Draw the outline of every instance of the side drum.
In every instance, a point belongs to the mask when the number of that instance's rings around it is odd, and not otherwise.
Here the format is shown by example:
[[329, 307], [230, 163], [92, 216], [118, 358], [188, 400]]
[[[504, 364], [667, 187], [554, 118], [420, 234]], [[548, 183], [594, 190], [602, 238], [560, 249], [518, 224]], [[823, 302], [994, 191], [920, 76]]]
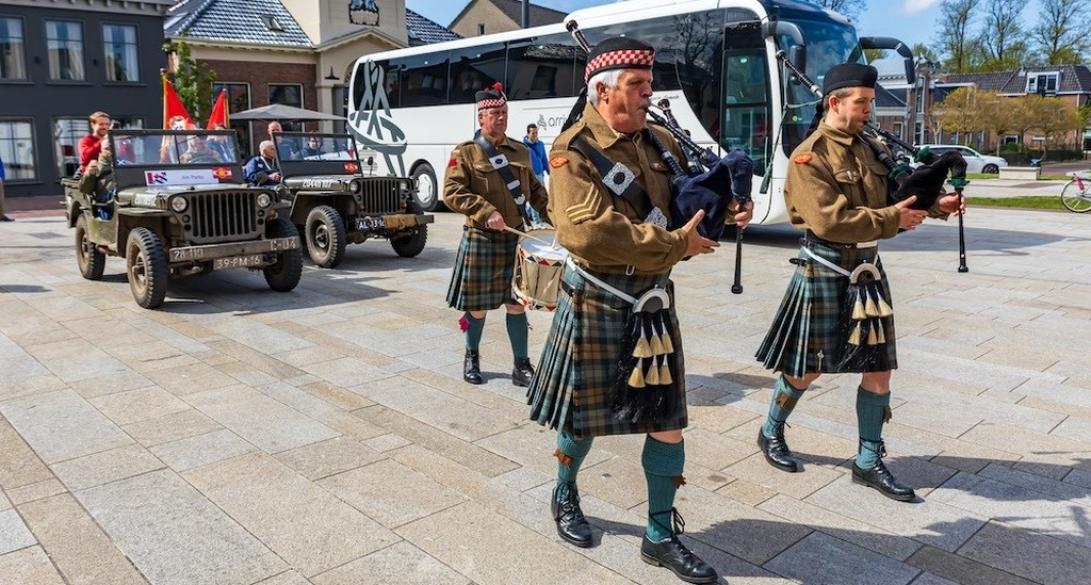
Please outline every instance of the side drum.
[[569, 255], [567, 251], [556, 243], [554, 229], [531, 229], [521, 237], [518, 245], [513, 278], [513, 293], [517, 302], [530, 309], [552, 311], [556, 309], [557, 302], [564, 264]]

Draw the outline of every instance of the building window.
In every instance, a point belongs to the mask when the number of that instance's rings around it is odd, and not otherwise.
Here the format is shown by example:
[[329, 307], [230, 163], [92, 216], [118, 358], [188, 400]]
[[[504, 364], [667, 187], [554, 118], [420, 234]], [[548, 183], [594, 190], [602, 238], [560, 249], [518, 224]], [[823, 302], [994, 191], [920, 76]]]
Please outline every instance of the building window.
[[135, 26], [123, 25], [103, 25], [104, 50], [106, 69], [106, 77], [108, 81], [125, 82], [134, 82], [139, 81], [138, 52], [137, 45], [137, 30]]
[[37, 178], [34, 145], [32, 135], [32, 123], [28, 120], [0, 120], [0, 159], [4, 160], [5, 172], [5, 181], [12, 181], [33, 180]]
[[24, 45], [22, 25], [22, 20], [15, 18], [0, 18], [0, 80], [19, 80], [26, 79], [26, 71], [24, 53]]
[[[269, 104], [279, 104], [302, 108], [303, 106], [303, 86], [300, 84], [269, 84], [268, 89], [268, 100]], [[303, 124], [300, 122], [282, 122], [283, 131], [303, 131]]]
[[332, 105], [334, 113], [342, 117], [342, 119], [334, 122], [333, 125], [334, 132], [343, 133], [347, 131], [346, 125], [346, 121], [348, 113], [348, 86], [341, 84], [332, 87]]
[[1060, 72], [1044, 72], [1046, 73], [1028, 74], [1027, 79], [1026, 93], [1031, 94], [1036, 93], [1044, 95], [1055, 95], [1058, 91]]
[[[218, 96], [221, 90], [226, 89], [229, 115], [229, 122], [231, 113], [244, 111], [251, 108], [250, 86], [246, 83], [225, 82], [213, 84], [213, 99]], [[247, 122], [230, 122], [230, 128], [235, 130], [238, 146], [240, 153], [252, 153], [252, 141], [251, 124]]]
[[83, 81], [84, 75], [82, 29], [80, 23], [61, 21], [45, 21], [50, 76], [52, 80], [75, 81]]
[[905, 138], [903, 135], [903, 123], [894, 123], [893, 128], [893, 134], [899, 137], [900, 139], [905, 140]]
[[84, 118], [59, 118], [54, 121], [53, 132], [55, 156], [57, 171], [60, 177], [73, 177], [80, 166], [80, 158], [78, 147], [80, 139], [89, 132], [88, 120]]
[[477, 30], [478, 30], [477, 34], [480, 36], [485, 34], [485, 24], [481, 23], [477, 25]]

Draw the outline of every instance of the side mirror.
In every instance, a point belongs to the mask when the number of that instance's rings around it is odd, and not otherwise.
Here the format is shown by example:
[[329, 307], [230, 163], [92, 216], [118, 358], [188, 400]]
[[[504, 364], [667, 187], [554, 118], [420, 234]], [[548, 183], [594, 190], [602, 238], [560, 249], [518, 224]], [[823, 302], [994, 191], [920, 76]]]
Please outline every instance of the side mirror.
[[778, 36], [785, 36], [790, 37], [793, 43], [788, 52], [788, 59], [799, 71], [806, 72], [806, 49], [804, 36], [800, 28], [793, 23], [770, 19], [761, 23], [761, 32], [764, 38], [771, 38], [776, 46]]
[[914, 57], [911, 49], [900, 40], [890, 37], [861, 37], [859, 41], [861, 49], [871, 49], [894, 50], [903, 57], [907, 82], [911, 86], [915, 84], [916, 79], [914, 61]]

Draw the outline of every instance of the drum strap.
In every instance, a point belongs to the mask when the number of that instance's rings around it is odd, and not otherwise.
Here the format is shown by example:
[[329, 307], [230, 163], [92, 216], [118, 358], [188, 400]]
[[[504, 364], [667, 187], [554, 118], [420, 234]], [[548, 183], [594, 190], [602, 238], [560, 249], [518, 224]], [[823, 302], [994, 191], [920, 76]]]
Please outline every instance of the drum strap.
[[475, 132], [474, 141], [485, 153], [490, 163], [499, 174], [513, 198], [520, 213], [525, 223], [529, 224], [525, 207], [527, 201], [522, 188], [521, 181], [515, 177], [508, 160], [506, 156], [498, 151], [485, 137], [480, 131]]
[[665, 228], [667, 227], [667, 219], [661, 210], [653, 205], [645, 189], [637, 180], [632, 170], [622, 163], [615, 163], [581, 136], [577, 136], [570, 144], [574, 148], [590, 161], [602, 178], [602, 184], [610, 192], [628, 202], [644, 221]]

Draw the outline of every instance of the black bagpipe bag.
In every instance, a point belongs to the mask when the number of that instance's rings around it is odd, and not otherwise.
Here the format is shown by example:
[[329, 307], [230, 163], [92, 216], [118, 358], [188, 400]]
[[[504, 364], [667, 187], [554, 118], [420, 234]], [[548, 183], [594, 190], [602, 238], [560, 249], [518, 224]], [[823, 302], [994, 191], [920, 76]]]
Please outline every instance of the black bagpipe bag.
[[958, 151], [948, 151], [915, 169], [899, 186], [894, 194], [895, 201], [901, 201], [914, 195], [918, 198], [910, 207], [919, 210], [928, 210], [944, 192], [943, 186], [949, 175], [956, 178], [965, 178], [968, 163]]
[[682, 227], [699, 210], [704, 210], [706, 214], [698, 226], [698, 232], [706, 238], [717, 240], [722, 236], [727, 218], [728, 208], [734, 198], [749, 199], [751, 191], [753, 172], [753, 163], [749, 156], [741, 150], [736, 149], [724, 156], [711, 168], [700, 174], [681, 181], [671, 202], [672, 228]]

